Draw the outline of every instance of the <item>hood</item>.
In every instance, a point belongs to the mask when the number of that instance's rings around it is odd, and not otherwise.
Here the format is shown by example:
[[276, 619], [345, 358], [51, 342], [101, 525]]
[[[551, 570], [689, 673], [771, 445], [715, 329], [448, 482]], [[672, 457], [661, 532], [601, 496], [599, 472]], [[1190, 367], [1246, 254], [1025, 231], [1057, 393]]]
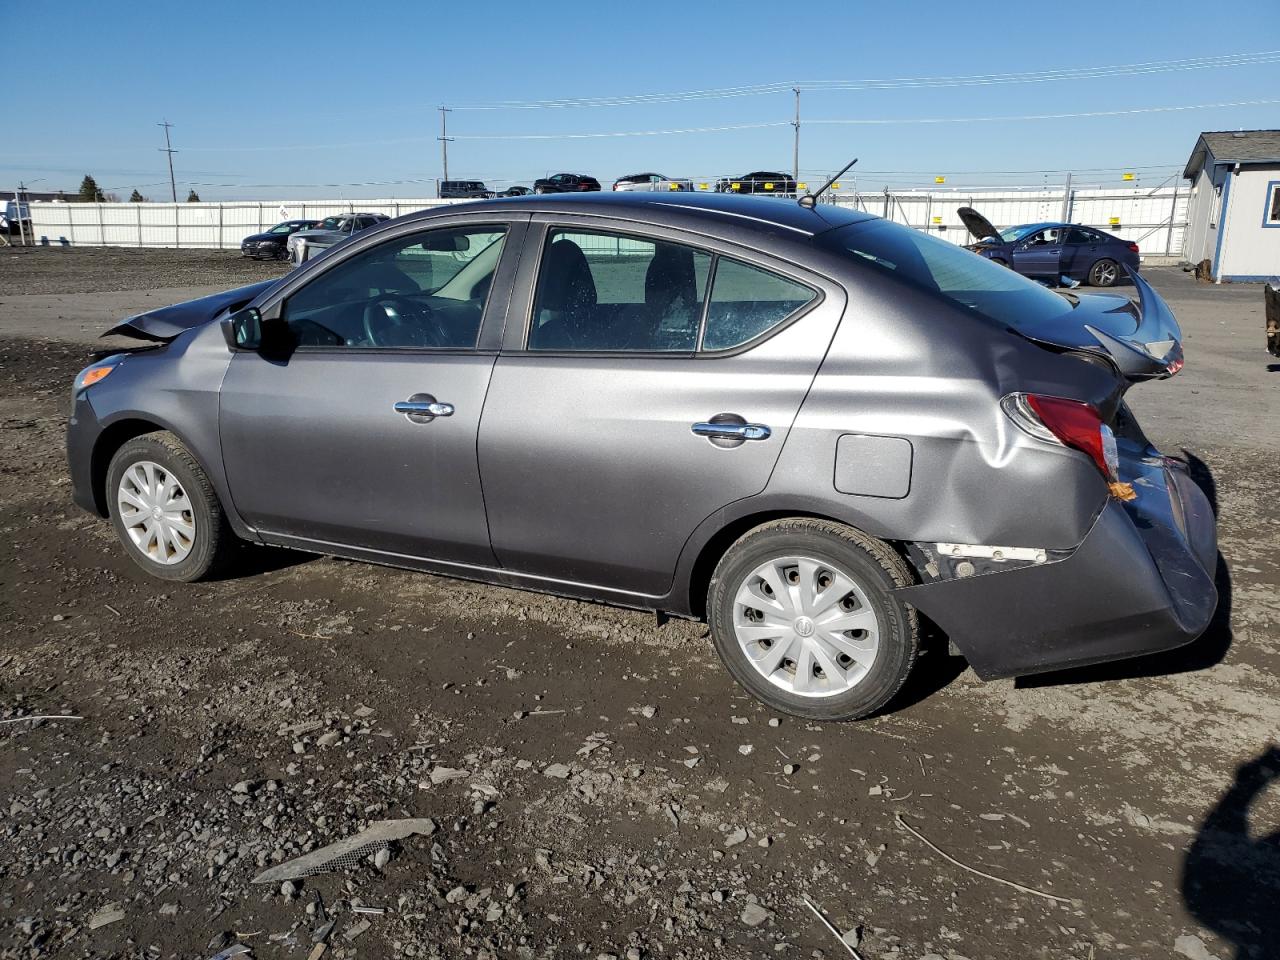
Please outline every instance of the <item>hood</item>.
[[159, 342], [171, 341], [186, 330], [212, 321], [225, 311], [238, 309], [246, 305], [278, 281], [267, 280], [258, 283], [157, 309], [125, 319], [104, 332], [101, 336], [118, 335]]
[[970, 233], [976, 240], [980, 241], [989, 239], [999, 241], [1000, 237], [998, 232], [988, 219], [971, 207], [962, 207], [957, 209], [957, 214]]
[[1096, 353], [1109, 358], [1125, 379], [1130, 382], [1171, 377], [1181, 369], [1183, 362], [1180, 326], [1166, 303], [1134, 270], [1128, 272], [1140, 296], [1137, 303], [1120, 294], [1091, 294], [1074, 297], [1073, 308], [1064, 314], [1047, 319], [1018, 325], [1017, 332], [1036, 342], [1066, 350]]

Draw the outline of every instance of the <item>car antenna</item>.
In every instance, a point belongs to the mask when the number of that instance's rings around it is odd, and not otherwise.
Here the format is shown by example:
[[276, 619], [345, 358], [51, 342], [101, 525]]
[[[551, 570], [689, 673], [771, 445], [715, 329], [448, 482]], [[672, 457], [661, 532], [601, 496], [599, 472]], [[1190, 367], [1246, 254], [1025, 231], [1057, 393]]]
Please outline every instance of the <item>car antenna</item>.
[[811, 193], [807, 193], [798, 200], [799, 205], [807, 209], [813, 209], [817, 202], [818, 197], [824, 192], [859, 161], [856, 157], [837, 173], [828, 180], [816, 191]]

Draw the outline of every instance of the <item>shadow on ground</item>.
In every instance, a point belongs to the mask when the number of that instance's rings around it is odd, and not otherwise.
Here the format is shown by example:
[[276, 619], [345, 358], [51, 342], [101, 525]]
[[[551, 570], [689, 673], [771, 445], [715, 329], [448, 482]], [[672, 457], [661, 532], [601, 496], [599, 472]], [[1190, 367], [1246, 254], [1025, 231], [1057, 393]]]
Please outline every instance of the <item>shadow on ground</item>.
[[1180, 889], [1188, 910], [1200, 923], [1237, 948], [1236, 960], [1275, 960], [1280, 957], [1280, 825], [1250, 822], [1251, 809], [1270, 784], [1280, 779], [1280, 749], [1274, 745], [1238, 769], [1234, 781], [1205, 818], [1186, 856]]

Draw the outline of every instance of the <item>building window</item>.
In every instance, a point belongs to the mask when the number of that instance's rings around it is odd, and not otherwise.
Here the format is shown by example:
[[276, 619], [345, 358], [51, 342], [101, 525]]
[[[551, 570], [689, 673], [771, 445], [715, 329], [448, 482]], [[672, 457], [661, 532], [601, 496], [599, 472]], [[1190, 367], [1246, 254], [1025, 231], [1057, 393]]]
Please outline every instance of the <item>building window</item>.
[[1262, 227], [1280, 228], [1280, 180], [1273, 180], [1268, 183], [1265, 192], [1265, 202]]

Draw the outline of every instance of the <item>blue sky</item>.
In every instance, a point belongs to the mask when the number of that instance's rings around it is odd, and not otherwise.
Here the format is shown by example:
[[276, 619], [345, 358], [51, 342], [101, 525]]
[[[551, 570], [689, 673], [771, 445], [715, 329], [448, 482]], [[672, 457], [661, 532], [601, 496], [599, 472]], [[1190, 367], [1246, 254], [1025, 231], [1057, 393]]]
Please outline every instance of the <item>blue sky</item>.
[[[791, 167], [793, 99], [788, 89], [758, 95], [591, 107], [467, 110], [461, 107], [498, 102], [634, 96], [795, 82], [988, 75], [1173, 60], [1280, 50], [1280, 20], [1274, 0], [1243, 0], [1208, 16], [1202, 3], [1032, 3], [983, 8], [952, 2], [802, 5], [779, 19], [777, 2], [713, 4], [330, 2], [89, 2], [82, 0], [19, 5], [9, 0], [5, 36], [23, 46], [10, 60], [2, 100], [9, 127], [0, 161], [0, 187], [25, 179], [36, 189], [75, 189], [86, 171], [125, 198], [136, 185], [151, 199], [168, 199], [161, 118], [172, 122], [180, 194], [192, 183], [203, 198], [429, 197], [440, 168], [438, 104], [450, 104], [450, 175], [520, 183], [561, 169], [589, 173], [605, 181], [640, 169], [698, 178]], [[1280, 127], [1280, 103], [1047, 120], [821, 125], [816, 120], [914, 120], [1100, 112], [1280, 98], [1279, 58], [1269, 63], [1047, 82], [825, 91], [811, 88], [802, 93], [801, 169], [810, 180], [858, 155], [858, 187], [929, 185], [941, 174], [950, 186], [1058, 183], [1069, 168], [1078, 183], [1119, 184], [1123, 169], [1153, 187], [1183, 163], [1201, 129]], [[469, 136], [587, 134], [761, 124], [780, 126], [712, 132], [579, 139], [469, 140]]]

